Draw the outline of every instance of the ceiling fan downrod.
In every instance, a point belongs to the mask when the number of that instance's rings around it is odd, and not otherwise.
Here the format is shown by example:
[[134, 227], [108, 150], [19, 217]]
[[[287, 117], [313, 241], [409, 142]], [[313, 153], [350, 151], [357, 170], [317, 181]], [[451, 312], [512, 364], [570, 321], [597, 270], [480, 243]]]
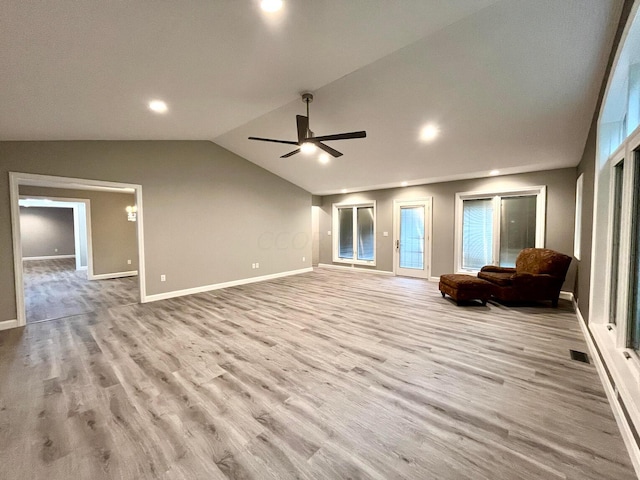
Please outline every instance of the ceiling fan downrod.
[[313, 94], [307, 92], [302, 94], [302, 101], [305, 102], [306, 106], [307, 126], [307, 130], [305, 138], [308, 138], [313, 136], [310, 129], [309, 112], [309, 105], [313, 100]]

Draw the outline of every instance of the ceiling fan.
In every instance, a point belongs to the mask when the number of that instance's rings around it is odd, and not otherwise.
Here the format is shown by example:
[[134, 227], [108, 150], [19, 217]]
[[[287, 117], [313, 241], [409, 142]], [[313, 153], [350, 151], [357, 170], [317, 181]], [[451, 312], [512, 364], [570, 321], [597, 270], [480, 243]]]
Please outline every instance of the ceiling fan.
[[294, 141], [280, 140], [256, 137], [248, 137], [248, 139], [269, 142], [296, 145], [300, 147], [280, 157], [281, 158], [287, 158], [298, 153], [307, 146], [316, 146], [336, 158], [342, 156], [342, 153], [326, 145], [321, 142], [328, 141], [341, 140], [359, 138], [366, 138], [366, 131], [360, 131], [343, 133], [314, 137], [313, 133], [309, 128], [309, 105], [313, 100], [313, 95], [310, 93], [304, 93], [301, 100], [306, 103], [307, 116], [296, 115], [296, 119], [298, 136], [298, 142]]

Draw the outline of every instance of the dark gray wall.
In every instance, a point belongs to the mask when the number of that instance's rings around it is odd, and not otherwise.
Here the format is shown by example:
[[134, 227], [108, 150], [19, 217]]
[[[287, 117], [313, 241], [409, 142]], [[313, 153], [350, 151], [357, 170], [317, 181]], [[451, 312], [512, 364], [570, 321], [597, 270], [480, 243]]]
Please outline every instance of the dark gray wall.
[[597, 124], [607, 84], [618, 47], [626, 24], [634, 4], [634, 0], [625, 0], [622, 11], [617, 31], [614, 38], [612, 47], [602, 83], [597, 104], [592, 120], [590, 129], [581, 160], [577, 168], [577, 175], [584, 174], [581, 234], [581, 258], [578, 263], [576, 260], [577, 272], [574, 290], [580, 312], [587, 323], [589, 318], [589, 301], [591, 266], [591, 258], [593, 239], [594, 189], [596, 157], [597, 133]]
[[[377, 261], [376, 270], [393, 271], [393, 200], [412, 199], [427, 197], [433, 197], [433, 231], [431, 276], [435, 277], [446, 273], [452, 273], [454, 269], [455, 194], [459, 192], [478, 191], [495, 191], [542, 185], [547, 187], [546, 247], [569, 255], [573, 255], [576, 169], [572, 168], [441, 183], [402, 188], [381, 190], [323, 197], [320, 218], [320, 263], [332, 263], [332, 237], [327, 235], [328, 231], [332, 230], [331, 217], [332, 204], [349, 201], [376, 200], [377, 204], [376, 220], [377, 224]], [[562, 290], [572, 291], [575, 283], [575, 265], [571, 266]], [[385, 231], [389, 232], [388, 238], [381, 235]]]
[[[311, 267], [311, 194], [211, 142], [203, 141], [61, 141], [56, 142], [0, 142], [0, 252], [0, 291], [0, 321], [15, 319], [16, 314], [8, 183], [8, 172], [20, 172], [130, 183], [142, 185], [144, 218], [147, 293], [151, 295]], [[251, 264], [259, 261], [260, 268], [253, 270]], [[160, 282], [160, 274], [166, 274], [166, 282]]]
[[[20, 186], [20, 194], [30, 196], [41, 196], [51, 198], [69, 198], [88, 199], [90, 203], [93, 270], [94, 275], [133, 271], [138, 269], [138, 261], [136, 223], [127, 221], [126, 207], [135, 204], [135, 198], [133, 194], [97, 191], [52, 188], [28, 186]], [[131, 260], [131, 264], [127, 264], [127, 260]]]
[[22, 245], [22, 258], [49, 256], [68, 255], [75, 255], [74, 224], [73, 209], [69, 208], [39, 207], [20, 207], [20, 225]]

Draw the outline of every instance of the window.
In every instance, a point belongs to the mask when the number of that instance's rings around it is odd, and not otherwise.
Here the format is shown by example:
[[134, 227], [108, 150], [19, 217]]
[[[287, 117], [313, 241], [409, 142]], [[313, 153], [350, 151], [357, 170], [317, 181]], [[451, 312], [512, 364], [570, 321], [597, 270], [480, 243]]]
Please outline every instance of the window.
[[333, 261], [352, 264], [375, 265], [375, 201], [355, 204], [333, 204], [333, 229], [334, 233], [333, 256]]
[[399, 249], [399, 264], [400, 268], [424, 270], [425, 244], [425, 206], [400, 206], [400, 243], [403, 247]]
[[544, 243], [544, 225], [546, 188], [541, 186], [513, 191], [481, 193], [475, 192], [457, 193], [456, 198], [456, 271], [472, 272], [479, 271], [482, 266], [491, 264], [514, 268], [517, 256], [522, 249], [529, 247], [542, 247]]
[[[631, 268], [630, 272], [631, 280], [629, 317], [627, 339], [627, 347], [639, 352], [640, 348], [640, 220], [640, 199], [637, 193], [632, 200], [631, 249]], [[634, 184], [633, 192], [638, 192], [638, 188], [640, 188], [640, 162], [635, 161]]]
[[[604, 361], [609, 382], [605, 384], [610, 393], [625, 403], [627, 408], [622, 412], [617, 401], [612, 402], [620, 417], [630, 420], [636, 430], [640, 428], [640, 308], [640, 66], [640, 16], [637, 10], [630, 13], [607, 85], [598, 119], [595, 176], [593, 188], [594, 208], [594, 220], [591, 251], [592, 257], [587, 265], [591, 270], [588, 307], [589, 307], [587, 327]], [[580, 304], [584, 308], [584, 292], [578, 291]]]
[[613, 203], [612, 226], [613, 232], [611, 244], [611, 262], [610, 285], [610, 322], [616, 324], [618, 303], [617, 299], [618, 293], [618, 284], [620, 253], [621, 227], [622, 201], [624, 167], [624, 159], [613, 168]]

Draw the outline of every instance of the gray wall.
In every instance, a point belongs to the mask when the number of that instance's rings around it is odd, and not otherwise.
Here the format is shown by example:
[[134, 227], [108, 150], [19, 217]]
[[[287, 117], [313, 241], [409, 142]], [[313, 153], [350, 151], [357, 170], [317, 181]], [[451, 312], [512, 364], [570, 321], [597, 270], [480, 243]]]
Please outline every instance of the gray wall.
[[[30, 196], [43, 196], [51, 198], [74, 198], [90, 200], [93, 271], [95, 275], [131, 271], [138, 269], [138, 262], [136, 224], [127, 220], [126, 206], [135, 205], [135, 198], [133, 194], [84, 190], [64, 189], [27, 186], [20, 186], [20, 194]], [[130, 259], [132, 262], [130, 266], [126, 261]]]
[[[141, 184], [143, 189], [144, 223], [147, 291], [150, 295], [295, 270], [311, 266], [311, 194], [211, 142], [201, 141], [59, 141], [55, 142], [0, 142], [0, 251], [5, 252], [0, 258], [0, 320], [16, 319], [8, 181], [8, 172], [13, 171]], [[252, 269], [251, 264], [259, 261], [260, 269]], [[168, 281], [160, 283], [160, 274], [165, 274]]]
[[73, 208], [38, 207], [20, 207], [20, 228], [22, 236], [22, 254], [23, 258], [33, 257], [67, 255], [75, 255]]
[[[576, 168], [568, 168], [556, 170], [442, 183], [341, 195], [327, 196], [323, 198], [320, 216], [320, 263], [332, 263], [332, 237], [327, 235], [328, 231], [332, 230], [331, 219], [332, 204], [347, 201], [376, 200], [377, 241], [376, 270], [393, 271], [393, 200], [412, 199], [427, 197], [433, 197], [433, 209], [432, 276], [453, 272], [454, 264], [455, 194], [459, 192], [508, 189], [513, 188], [543, 185], [547, 187], [546, 247], [569, 255], [573, 255]], [[562, 290], [572, 291], [575, 283], [575, 266], [573, 263]], [[390, 232], [387, 238], [381, 234], [385, 231]]]

